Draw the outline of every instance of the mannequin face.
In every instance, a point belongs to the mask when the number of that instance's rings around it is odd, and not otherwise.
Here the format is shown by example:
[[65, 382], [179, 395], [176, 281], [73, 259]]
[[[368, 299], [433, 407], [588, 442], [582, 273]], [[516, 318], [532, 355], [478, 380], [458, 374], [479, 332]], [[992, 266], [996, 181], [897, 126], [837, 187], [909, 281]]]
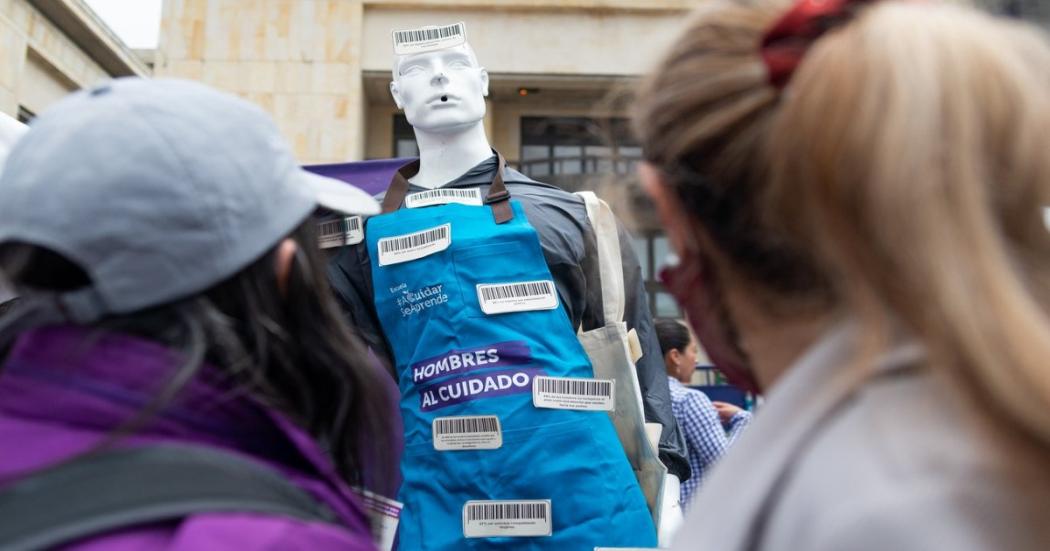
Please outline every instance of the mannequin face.
[[414, 128], [429, 132], [453, 131], [479, 123], [484, 118], [486, 111], [485, 98], [488, 94], [488, 73], [478, 63], [468, 44], [427, 53], [399, 57], [395, 63], [394, 80], [391, 84], [391, 93], [399, 108], [403, 110], [408, 121]]

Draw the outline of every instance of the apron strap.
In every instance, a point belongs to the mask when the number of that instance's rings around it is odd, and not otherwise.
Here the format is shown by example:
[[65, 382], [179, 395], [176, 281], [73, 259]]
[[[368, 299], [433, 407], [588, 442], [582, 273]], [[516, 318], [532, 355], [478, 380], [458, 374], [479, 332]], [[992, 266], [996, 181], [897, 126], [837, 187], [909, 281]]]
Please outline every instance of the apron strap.
[[484, 203], [491, 206], [494, 219], [497, 224], [503, 224], [513, 219], [513, 211], [510, 205], [509, 200], [511, 196], [504, 183], [504, 174], [506, 166], [505, 158], [499, 152], [495, 152], [498, 160], [498, 166], [496, 174], [493, 180], [486, 197]]
[[[496, 174], [492, 182], [487, 195], [484, 200], [484, 204], [491, 206], [494, 219], [497, 224], [502, 224], [513, 219], [513, 211], [509, 202], [511, 196], [505, 185], [504, 178], [504, 173], [506, 166], [505, 158], [498, 152], [494, 151], [498, 161]], [[409, 186], [408, 179], [417, 174], [420, 167], [420, 161], [418, 159], [400, 168], [394, 175], [382, 204], [382, 210], [384, 214], [397, 211], [402, 204], [407, 194]]]
[[418, 173], [420, 166], [420, 160], [418, 159], [403, 166], [395, 172], [384, 198], [382, 205], [382, 213], [385, 214], [397, 211], [400, 207], [406, 197], [409, 186], [408, 179]]

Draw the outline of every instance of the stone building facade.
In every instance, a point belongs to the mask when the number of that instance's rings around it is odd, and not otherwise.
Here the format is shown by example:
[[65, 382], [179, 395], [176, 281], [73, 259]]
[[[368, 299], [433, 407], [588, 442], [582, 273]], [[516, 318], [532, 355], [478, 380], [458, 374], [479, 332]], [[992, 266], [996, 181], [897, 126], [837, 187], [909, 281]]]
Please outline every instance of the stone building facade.
[[146, 65], [114, 35], [81, 0], [0, 0], [0, 111], [25, 121], [70, 92], [116, 76], [148, 76], [150, 71]]
[[489, 126], [495, 144], [512, 162], [520, 159], [519, 121], [522, 116], [592, 116], [596, 101], [615, 84], [638, 75], [673, 32], [681, 15], [696, 2], [684, 0], [413, 0], [165, 0], [160, 45], [156, 57], [156, 73], [197, 79], [255, 101], [274, 115], [304, 162], [329, 162], [397, 155], [395, 109], [387, 89], [392, 61], [391, 30], [466, 21], [469, 39], [493, 79]]

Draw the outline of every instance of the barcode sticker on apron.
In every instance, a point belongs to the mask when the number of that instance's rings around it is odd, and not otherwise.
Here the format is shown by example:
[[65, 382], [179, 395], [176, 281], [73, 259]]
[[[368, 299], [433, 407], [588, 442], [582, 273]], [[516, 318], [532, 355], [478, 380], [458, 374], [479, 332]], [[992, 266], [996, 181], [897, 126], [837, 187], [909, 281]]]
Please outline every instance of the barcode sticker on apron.
[[384, 266], [407, 262], [425, 257], [447, 249], [451, 243], [451, 224], [447, 224], [406, 235], [379, 239], [378, 244], [380, 266]]
[[477, 292], [481, 308], [484, 313], [490, 315], [507, 313], [556, 309], [558, 305], [558, 296], [553, 281], [546, 280], [503, 284], [477, 284]]
[[339, 219], [321, 222], [319, 225], [319, 235], [320, 247], [323, 249], [358, 244], [364, 240], [364, 235], [362, 219], [360, 216], [349, 216]]
[[355, 488], [354, 490], [360, 499], [370, 524], [374, 542], [380, 551], [392, 551], [403, 506], [401, 503], [363, 489]]
[[442, 27], [424, 27], [420, 29], [393, 31], [393, 39], [395, 55], [402, 56], [439, 50], [457, 46], [466, 43], [465, 23], [460, 22], [455, 24]]
[[437, 451], [499, 449], [502, 445], [502, 436], [499, 418], [495, 416], [465, 416], [461, 417], [446, 417], [434, 419], [432, 423], [433, 443]]
[[528, 500], [526, 501], [468, 501], [463, 508], [463, 530], [465, 538], [506, 537], [535, 537], [552, 535], [551, 500]]
[[593, 411], [614, 411], [615, 380], [572, 378], [564, 378], [537, 376], [533, 382], [533, 405], [539, 408]]
[[481, 206], [483, 203], [480, 190], [479, 188], [462, 189], [442, 188], [420, 192], [409, 195], [405, 198], [405, 206], [408, 208], [419, 208], [437, 205], [452, 204], [452, 203], [473, 206]]

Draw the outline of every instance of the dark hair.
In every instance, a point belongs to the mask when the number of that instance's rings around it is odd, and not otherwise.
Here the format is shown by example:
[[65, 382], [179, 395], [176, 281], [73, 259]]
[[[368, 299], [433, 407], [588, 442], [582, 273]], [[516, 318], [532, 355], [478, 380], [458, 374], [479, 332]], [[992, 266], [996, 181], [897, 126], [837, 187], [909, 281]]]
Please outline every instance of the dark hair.
[[654, 325], [661, 350], [662, 355], [666, 356], [671, 350], [677, 350], [682, 353], [692, 340], [688, 328], [678, 320], [667, 318], [654, 319]]
[[[383, 387], [384, 372], [372, 365], [366, 348], [350, 331], [330, 294], [322, 253], [317, 247], [316, 224], [311, 218], [289, 236], [299, 244], [284, 298], [276, 291], [275, 248], [234, 276], [197, 295], [150, 310], [108, 318], [95, 324], [100, 334], [112, 332], [133, 334], [161, 342], [182, 353], [182, 362], [163, 391], [137, 417], [116, 431], [118, 437], [134, 431], [169, 404], [188, 381], [203, 374], [200, 369], [205, 361], [217, 367], [232, 391], [248, 391], [254, 398], [286, 414], [309, 431], [328, 450], [345, 481], [390, 495], [395, 475], [393, 461], [395, 404]], [[9, 265], [12, 257], [22, 258], [10, 276], [19, 290], [67, 289], [89, 280], [76, 266], [50, 251], [23, 245], [0, 247], [0, 266]]]

